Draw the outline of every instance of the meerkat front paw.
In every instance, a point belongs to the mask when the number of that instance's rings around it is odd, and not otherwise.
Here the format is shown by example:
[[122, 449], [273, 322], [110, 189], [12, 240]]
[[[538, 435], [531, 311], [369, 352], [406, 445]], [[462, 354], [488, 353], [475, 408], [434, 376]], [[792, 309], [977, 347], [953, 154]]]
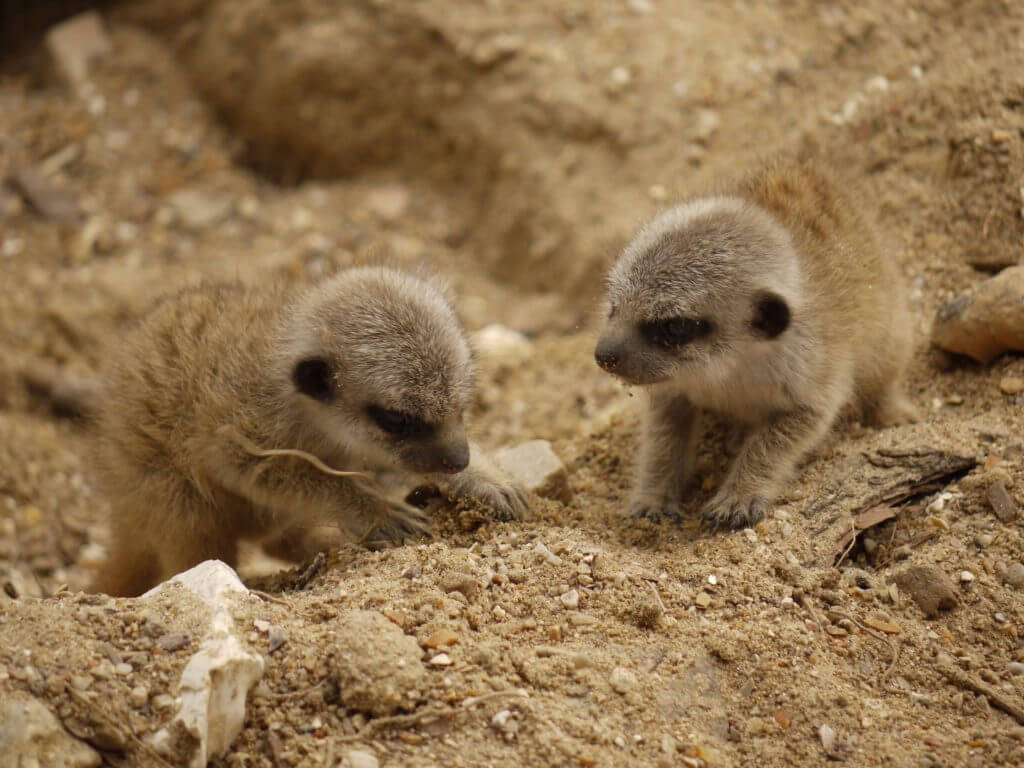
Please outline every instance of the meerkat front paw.
[[460, 476], [457, 484], [453, 484], [452, 490], [457, 497], [473, 499], [491, 510], [494, 519], [501, 521], [518, 520], [522, 519], [528, 507], [528, 500], [525, 491], [514, 483], [489, 478], [479, 474]]
[[630, 504], [629, 513], [630, 517], [638, 519], [645, 519], [655, 524], [659, 523], [664, 519], [674, 523], [681, 523], [681, 509], [678, 502], [668, 497], [653, 497], [645, 496], [633, 499]]
[[712, 530], [752, 527], [764, 517], [767, 507], [767, 502], [762, 496], [754, 495], [719, 494], [708, 503], [702, 514], [702, 522], [711, 526]]

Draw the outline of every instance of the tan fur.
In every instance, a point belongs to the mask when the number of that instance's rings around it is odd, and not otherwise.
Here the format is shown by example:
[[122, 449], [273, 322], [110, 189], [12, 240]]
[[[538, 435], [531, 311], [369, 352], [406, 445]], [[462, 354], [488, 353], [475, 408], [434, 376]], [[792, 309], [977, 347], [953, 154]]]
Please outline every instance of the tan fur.
[[[239, 538], [287, 537], [303, 528], [328, 522], [358, 537], [378, 527], [416, 532], [426, 526], [420, 510], [387, 498], [364, 478], [331, 476], [299, 456], [258, 455], [254, 447], [265, 450], [291, 449], [306, 452], [334, 470], [364, 472], [378, 467], [426, 474], [463, 467], [469, 456], [461, 417], [471, 397], [473, 366], [468, 344], [442, 291], [427, 282], [390, 269], [364, 268], [345, 271], [309, 290], [290, 292], [282, 289], [208, 285], [186, 290], [162, 301], [116, 351], [99, 423], [99, 466], [112, 509], [110, 558], [93, 589], [115, 595], [134, 595], [203, 560], [216, 557], [234, 566]], [[454, 494], [481, 498], [503, 516], [520, 516], [525, 506], [524, 496], [492, 473], [476, 469], [476, 461], [462, 472], [441, 477]], [[371, 404], [414, 414], [433, 426], [425, 437], [399, 438], [385, 432], [366, 413]], [[294, 375], [298, 362], [314, 357], [330, 365], [329, 396], [321, 400], [304, 393]]]
[[[610, 315], [596, 351], [600, 365], [630, 382], [647, 386], [651, 399], [632, 504], [633, 514], [655, 518], [675, 515], [692, 472], [701, 411], [714, 411], [751, 428], [727, 478], [703, 514], [715, 527], [752, 525], [762, 516], [800, 460], [826, 434], [843, 405], [853, 403], [879, 426], [914, 419], [916, 414], [902, 392], [902, 381], [913, 343], [901, 281], [890, 259], [879, 249], [861, 201], [846, 193], [821, 167], [780, 161], [765, 166], [722, 195], [689, 201], [661, 214], [637, 234], [610, 272], [606, 305]], [[664, 323], [673, 316], [701, 320], [680, 331]], [[779, 331], [773, 318], [788, 317], [787, 323]], [[662, 342], [667, 336], [683, 343]]]

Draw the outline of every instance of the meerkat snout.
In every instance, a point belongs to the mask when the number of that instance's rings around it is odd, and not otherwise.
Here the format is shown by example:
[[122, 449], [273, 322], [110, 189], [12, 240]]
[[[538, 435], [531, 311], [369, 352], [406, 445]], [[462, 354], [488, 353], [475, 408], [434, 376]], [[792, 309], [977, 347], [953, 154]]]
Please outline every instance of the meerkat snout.
[[655, 519], [675, 516], [693, 471], [701, 411], [715, 412], [750, 428], [729, 473], [704, 511], [704, 518], [715, 526], [740, 527], [758, 522], [800, 460], [824, 437], [842, 407], [853, 401], [879, 425], [913, 420], [914, 410], [901, 391], [912, 339], [896, 271], [874, 242], [871, 226], [859, 214], [860, 200], [846, 198], [826, 172], [811, 166], [775, 163], [751, 175], [728, 195], [697, 198], [665, 210], [634, 236], [609, 273], [606, 290], [607, 319], [594, 353], [599, 367], [630, 384], [648, 385], [650, 403], [631, 506], [632, 514]]

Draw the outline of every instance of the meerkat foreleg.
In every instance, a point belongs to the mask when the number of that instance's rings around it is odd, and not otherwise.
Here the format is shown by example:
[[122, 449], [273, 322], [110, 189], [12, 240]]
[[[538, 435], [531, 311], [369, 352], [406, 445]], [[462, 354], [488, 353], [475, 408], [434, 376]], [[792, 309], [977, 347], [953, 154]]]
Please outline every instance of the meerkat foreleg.
[[746, 439], [726, 479], [719, 490], [705, 508], [701, 519], [715, 528], [735, 528], [752, 526], [762, 519], [769, 505], [775, 498], [782, 482], [793, 473], [800, 458], [822, 438], [830, 427], [835, 415], [835, 408], [827, 411], [808, 407], [802, 407], [782, 414], [765, 423], [758, 425]]
[[337, 477], [326, 474], [315, 466], [296, 457], [257, 458], [247, 453], [236, 443], [226, 440], [218, 444], [215, 475], [226, 488], [275, 513], [285, 522], [305, 521], [336, 524], [349, 533], [360, 538], [375, 527], [386, 526], [422, 533], [429, 529], [423, 511], [400, 500], [392, 499], [376, 491], [368, 482], [355, 477]]
[[644, 425], [637, 466], [637, 475], [630, 501], [630, 514], [657, 522], [663, 517], [679, 519], [679, 508], [683, 493], [693, 476], [700, 419], [700, 413], [685, 396], [657, 392], [652, 394]]
[[465, 470], [454, 475], [436, 475], [436, 481], [454, 497], [476, 499], [492, 509], [497, 520], [521, 520], [529, 504], [524, 490], [508, 480], [494, 462], [477, 445], [470, 443], [470, 464]]

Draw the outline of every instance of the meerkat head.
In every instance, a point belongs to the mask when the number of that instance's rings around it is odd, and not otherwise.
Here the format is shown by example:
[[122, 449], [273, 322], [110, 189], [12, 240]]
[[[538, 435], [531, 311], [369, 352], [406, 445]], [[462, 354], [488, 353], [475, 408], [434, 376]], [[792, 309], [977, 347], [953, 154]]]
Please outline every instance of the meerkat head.
[[642, 229], [623, 251], [607, 278], [604, 310], [607, 319], [594, 353], [600, 367], [632, 384], [650, 384], [695, 376], [709, 383], [724, 380], [736, 366], [744, 364], [788, 332], [799, 299], [800, 273], [789, 234], [766, 211], [738, 198], [716, 197], [692, 200], [661, 213]]
[[441, 289], [435, 284], [395, 270], [379, 267], [347, 269], [312, 290], [292, 305], [284, 336], [286, 387], [324, 440], [332, 441], [354, 456], [422, 473], [462, 471], [469, 463], [469, 449], [462, 416], [472, 397], [473, 363], [469, 345], [453, 309]]

